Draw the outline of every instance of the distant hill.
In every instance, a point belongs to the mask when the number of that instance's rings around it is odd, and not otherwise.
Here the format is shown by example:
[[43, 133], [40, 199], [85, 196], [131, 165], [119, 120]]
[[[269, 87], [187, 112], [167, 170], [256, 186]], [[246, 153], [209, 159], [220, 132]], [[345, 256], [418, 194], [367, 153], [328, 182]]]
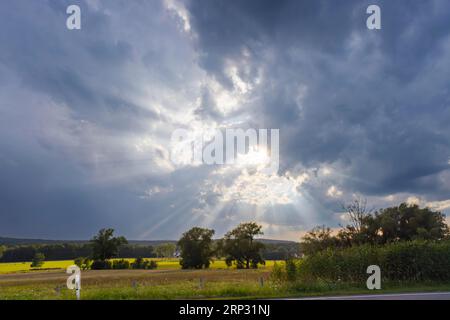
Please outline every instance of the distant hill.
[[[77, 244], [84, 244], [90, 241], [88, 240], [60, 240], [38, 239], [30, 239], [18, 238], [0, 237], [0, 245], [35, 245], [58, 244], [68, 243]], [[128, 240], [129, 244], [148, 245], [153, 245], [151, 246], [158, 245], [164, 243], [176, 243], [176, 240]]]
[[[7, 246], [15, 245], [30, 245], [61, 244], [66, 243], [83, 244], [88, 242], [88, 240], [59, 240], [37, 239], [11, 238], [7, 237], [0, 237], [0, 245], [9, 245]], [[165, 243], [176, 243], [178, 240], [128, 240], [129, 244], [145, 245], [149, 245], [154, 246]], [[284, 240], [264, 239], [256, 239], [265, 244], [271, 244], [278, 245], [283, 244], [287, 245], [291, 244], [295, 244], [297, 242]]]
[[26, 239], [18, 238], [0, 237], [0, 245], [21, 245], [42, 244], [49, 244], [70, 243], [84, 243], [87, 241], [69, 240], [58, 240], [36, 239]]

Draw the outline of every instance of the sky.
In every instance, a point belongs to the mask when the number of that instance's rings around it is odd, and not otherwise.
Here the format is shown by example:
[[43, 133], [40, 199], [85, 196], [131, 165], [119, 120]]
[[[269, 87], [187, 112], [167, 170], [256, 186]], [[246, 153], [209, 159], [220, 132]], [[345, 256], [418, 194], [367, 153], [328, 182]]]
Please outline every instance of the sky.
[[[367, 198], [368, 206], [379, 209], [405, 202], [418, 204], [450, 214], [450, 3], [446, 0], [415, 1], [249, 0], [107, 0], [33, 0], [3, 1], [0, 8], [0, 236], [55, 239], [88, 239], [101, 228], [110, 227], [130, 239], [178, 239], [183, 232], [194, 226], [213, 228], [219, 237], [242, 221], [256, 221], [262, 225], [265, 238], [299, 240], [301, 234], [317, 225], [336, 227], [345, 222], [342, 205], [358, 197]], [[176, 129], [184, 129], [197, 135], [228, 128], [279, 129], [279, 171], [269, 174], [259, 168], [258, 157], [242, 160], [233, 165], [210, 165], [202, 163], [174, 163], [171, 158], [171, 136]], [[371, 30], [366, 27], [367, 6], [377, 4], [381, 10], [381, 30]], [[74, 3], [81, 8], [81, 30], [68, 30], [66, 8]]]

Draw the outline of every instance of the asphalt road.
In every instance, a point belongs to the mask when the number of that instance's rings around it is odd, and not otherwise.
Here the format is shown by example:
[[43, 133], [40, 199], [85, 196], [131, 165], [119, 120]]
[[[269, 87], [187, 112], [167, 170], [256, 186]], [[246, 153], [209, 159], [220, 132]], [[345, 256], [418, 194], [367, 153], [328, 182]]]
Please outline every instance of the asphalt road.
[[361, 295], [337, 296], [322, 297], [300, 298], [290, 298], [286, 300], [450, 300], [450, 292], [430, 292], [428, 293], [415, 293], [393, 294], [383, 294]]

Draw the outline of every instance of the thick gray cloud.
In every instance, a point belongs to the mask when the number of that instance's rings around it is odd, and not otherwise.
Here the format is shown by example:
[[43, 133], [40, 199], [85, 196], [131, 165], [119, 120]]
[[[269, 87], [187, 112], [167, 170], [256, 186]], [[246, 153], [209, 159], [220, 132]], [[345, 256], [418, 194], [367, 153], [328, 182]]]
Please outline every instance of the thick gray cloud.
[[[66, 7], [74, 1], [17, 1], [3, 4], [0, 16], [1, 24], [0, 83], [1, 138], [0, 160], [1, 198], [0, 209], [2, 221], [0, 231], [2, 235], [71, 238], [86, 238], [102, 226], [112, 226], [131, 236], [138, 237], [142, 220], [153, 216], [155, 221], [169, 209], [169, 205], [144, 200], [142, 196], [154, 184], [170, 184], [167, 178], [162, 179], [155, 163], [163, 158], [158, 148], [145, 148], [159, 135], [167, 136], [163, 125], [159, 129], [158, 124], [171, 117], [170, 112], [160, 113], [156, 106], [174, 91], [189, 90], [186, 74], [196, 73], [183, 60], [193, 58], [179, 29], [179, 22], [160, 1], [130, 3], [123, 1], [106, 3], [95, 1], [78, 2], [82, 11], [82, 30], [73, 32], [66, 29]], [[137, 153], [137, 146], [146, 150]], [[172, 234], [160, 233], [161, 238]]]
[[[349, 199], [354, 193], [366, 196], [376, 206], [393, 204], [411, 198], [419, 198], [422, 204], [442, 204], [449, 199], [450, 119], [450, 14], [448, 1], [286, 1], [228, 1], [222, 0], [156, 1], [11, 1], [3, 4], [0, 13], [0, 191], [0, 235], [57, 238], [87, 238], [100, 227], [111, 226], [131, 238], [174, 238], [191, 225], [204, 225], [215, 228], [219, 234], [240, 221], [256, 219], [264, 225], [267, 236], [295, 239], [299, 232], [317, 223], [339, 224], [340, 203]], [[218, 174], [219, 168], [204, 166], [175, 168], [169, 160], [168, 142], [173, 128], [225, 127], [231, 123], [244, 127], [280, 128], [281, 170], [276, 179], [230, 170]], [[82, 10], [82, 31], [70, 31], [65, 28], [66, 6], [78, 3]], [[369, 4], [379, 4], [382, 11], [382, 30], [373, 31], [366, 28], [366, 9]], [[273, 193], [267, 197], [274, 205], [255, 205], [253, 198], [265, 193], [259, 187], [265, 183]]]
[[225, 63], [230, 60], [241, 61], [244, 48], [252, 54], [250, 69], [264, 68], [267, 74], [253, 111], [265, 126], [281, 128], [283, 157], [287, 169], [299, 161], [310, 167], [321, 163], [338, 164], [345, 174], [356, 178], [344, 182], [347, 188], [371, 194], [382, 194], [400, 192], [419, 192], [434, 197], [444, 197], [450, 193], [449, 185], [439, 183], [439, 175], [448, 171], [450, 132], [447, 124], [450, 116], [448, 87], [450, 54], [448, 45], [450, 26], [447, 4], [442, 1], [421, 2], [417, 1], [376, 1], [382, 9], [382, 31], [369, 31], [365, 25], [365, 8], [374, 1], [347, 1], [336, 4], [329, 1], [286, 1], [282, 2], [260, 1], [233, 2], [223, 1], [191, 1], [189, 6], [192, 17], [192, 22], [199, 34], [198, 45], [202, 54], [204, 67], [219, 79], [227, 79]]

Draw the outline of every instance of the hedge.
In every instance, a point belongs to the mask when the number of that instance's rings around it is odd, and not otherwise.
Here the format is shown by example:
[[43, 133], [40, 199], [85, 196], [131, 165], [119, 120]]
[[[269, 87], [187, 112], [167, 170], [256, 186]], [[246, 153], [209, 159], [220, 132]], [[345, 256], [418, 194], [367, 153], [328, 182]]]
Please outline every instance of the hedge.
[[422, 281], [426, 280], [439, 281], [450, 281], [450, 241], [431, 242], [423, 241], [411, 241], [388, 244], [381, 246], [362, 245], [344, 249], [327, 249], [297, 261], [297, 276], [302, 279], [320, 279], [332, 281], [341, 281], [356, 282], [365, 281], [368, 277], [366, 270], [369, 265], [378, 265], [381, 270], [381, 275], [383, 280], [401, 281], [405, 280], [412, 281]]

